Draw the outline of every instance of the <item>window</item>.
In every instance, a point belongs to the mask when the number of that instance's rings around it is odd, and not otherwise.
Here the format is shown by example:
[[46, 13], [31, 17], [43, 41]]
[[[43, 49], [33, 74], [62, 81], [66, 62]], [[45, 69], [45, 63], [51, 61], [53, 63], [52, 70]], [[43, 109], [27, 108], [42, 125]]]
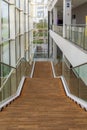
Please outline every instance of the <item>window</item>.
[[20, 0], [16, 0], [16, 7], [18, 7], [19, 9], [20, 5]]
[[10, 59], [9, 61], [10, 57], [9, 59], [10, 56], [8, 55], [10, 54], [9, 49], [9, 40], [8, 42], [9, 36], [9, 7], [8, 3], [7, 3], [3, 1], [1, 1], [1, 36], [2, 40], [1, 51], [1, 61], [7, 64], [9, 64]]
[[19, 19], [20, 13], [18, 9], [16, 9], [16, 35], [19, 34]]
[[2, 60], [4, 63], [9, 64], [9, 42], [5, 42], [4, 44], [3, 42], [2, 49]]
[[20, 10], [17, 8], [20, 8], [20, 0], [16, 0], [16, 7], [17, 7], [15, 11], [16, 11], [16, 15], [15, 13], [16, 18], [15, 16], [16, 22], [15, 20], [16, 24], [15, 22], [16, 28], [15, 26], [16, 32], [16, 36], [15, 40], [16, 48], [15, 47], [16, 52], [15, 50], [16, 56], [16, 62], [20, 59], [21, 55], [20, 57]]
[[19, 36], [17, 37], [16, 38], [16, 61], [18, 61], [20, 57], [20, 40]]
[[[9, 20], [8, 13], [9, 7], [7, 3], [3, 1], [1, 3], [1, 23], [2, 31], [1, 32], [2, 36], [2, 40], [4, 40], [9, 38]], [[3, 12], [3, 10], [4, 10], [4, 11]]]

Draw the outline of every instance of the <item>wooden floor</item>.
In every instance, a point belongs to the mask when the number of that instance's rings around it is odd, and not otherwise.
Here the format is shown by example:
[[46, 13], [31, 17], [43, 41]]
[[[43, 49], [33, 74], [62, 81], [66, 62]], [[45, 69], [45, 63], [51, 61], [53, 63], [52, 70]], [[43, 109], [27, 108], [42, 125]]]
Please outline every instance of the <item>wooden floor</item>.
[[[63, 87], [63, 86], [60, 79], [54, 79], [52, 75], [52, 70], [53, 69], [49, 69], [52, 64], [46, 62], [46, 66], [48, 66], [47, 63], [50, 66], [45, 68], [45, 62], [38, 62], [36, 64], [37, 70], [35, 67], [35, 71], [34, 76], [31, 80], [31, 78], [27, 78], [24, 85], [21, 95], [18, 99], [13, 102], [1, 112], [0, 113], [0, 130], [87, 130], [87, 112], [86, 112], [83, 110], [76, 104], [73, 101], [66, 97]], [[44, 66], [44, 72], [42, 69], [42, 66]], [[51, 74], [47, 78], [48, 73]], [[47, 71], [50, 70], [51, 72], [51, 73]], [[40, 73], [42, 78], [40, 78]], [[39, 69], [40, 72], [38, 72]], [[41, 71], [43, 72], [42, 74]]]

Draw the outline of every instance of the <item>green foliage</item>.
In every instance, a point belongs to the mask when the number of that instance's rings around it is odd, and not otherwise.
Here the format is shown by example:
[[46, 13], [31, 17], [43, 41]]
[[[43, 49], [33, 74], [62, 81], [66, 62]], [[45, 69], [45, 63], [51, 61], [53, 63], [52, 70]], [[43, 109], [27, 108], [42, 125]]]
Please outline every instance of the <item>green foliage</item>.
[[46, 23], [46, 19], [45, 21], [41, 20], [39, 21], [41, 22], [37, 23], [37, 27], [38, 29], [41, 28], [47, 28], [48, 26], [47, 21]]
[[1, 68], [2, 76], [4, 77], [8, 75], [10, 73], [11, 69], [10, 67], [5, 65], [1, 65], [0, 68]]
[[34, 39], [33, 44], [43, 44], [43, 40], [35, 40]]

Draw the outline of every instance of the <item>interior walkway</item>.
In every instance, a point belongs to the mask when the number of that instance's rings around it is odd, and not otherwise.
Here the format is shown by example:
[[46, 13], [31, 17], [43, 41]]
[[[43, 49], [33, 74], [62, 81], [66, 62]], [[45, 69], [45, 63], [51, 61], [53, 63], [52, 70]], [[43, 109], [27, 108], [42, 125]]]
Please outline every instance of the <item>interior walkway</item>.
[[[87, 130], [87, 113], [71, 100], [70, 99], [66, 97], [61, 80], [56, 78], [57, 79], [53, 78], [51, 65], [50, 62], [37, 62], [35, 66], [35, 70], [33, 78], [27, 78], [24, 84], [24, 86], [20, 97], [18, 98], [7, 107], [1, 112], [0, 113], [0, 129], [3, 130]], [[41, 76], [42, 78], [39, 77]]]

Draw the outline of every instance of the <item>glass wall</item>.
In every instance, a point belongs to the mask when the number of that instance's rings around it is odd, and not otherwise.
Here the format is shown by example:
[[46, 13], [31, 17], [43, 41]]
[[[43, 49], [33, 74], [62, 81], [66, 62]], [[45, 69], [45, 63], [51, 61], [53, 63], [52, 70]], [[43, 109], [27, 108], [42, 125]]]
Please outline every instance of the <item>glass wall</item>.
[[[1, 3], [1, 26], [2, 32], [1, 30], [2, 37], [2, 41], [8, 39], [9, 37], [9, 4], [3, 1]], [[3, 10], [4, 10], [4, 11], [3, 12]]]
[[25, 0], [24, 3], [24, 26], [25, 24], [24, 29], [24, 36], [25, 48], [25, 52], [26, 60], [30, 59], [29, 58], [29, 4], [28, 0]]
[[35, 53], [34, 57], [37, 58], [47, 58], [48, 56], [48, 16], [47, 5], [47, 1], [45, 0], [41, 1], [43, 0], [34, 0], [33, 3], [33, 29], [34, 27], [33, 32], [33, 42], [35, 49]]
[[21, 58], [20, 51], [21, 51], [20, 42], [20, 0], [16, 0], [15, 14], [16, 23], [15, 24], [16, 26], [15, 31], [16, 35], [15, 33], [16, 37], [15, 38], [16, 50], [15, 48], [16, 52], [16, 62]]
[[[20, 82], [23, 76], [26, 75], [30, 76], [32, 65], [29, 65], [30, 55], [29, 48], [30, 48], [31, 40], [29, 43], [30, 35], [29, 29], [30, 23], [29, 18], [30, 20], [29, 11], [29, 0], [1, 0], [0, 9], [1, 14], [0, 31], [1, 36], [0, 39], [0, 101], [2, 101], [10, 96], [16, 92]], [[27, 58], [27, 62], [26, 60]], [[32, 34], [31, 35], [32, 37]], [[27, 71], [28, 70], [30, 71]]]
[[[2, 51], [1, 56], [1, 61], [5, 63], [9, 64], [9, 60], [10, 58], [9, 53], [10, 55], [9, 46], [10, 48], [9, 40], [9, 36], [10, 38], [9, 34], [10, 36], [9, 31], [9, 13], [8, 15], [9, 11], [8, 13], [9, 9], [9, 4], [3, 1], [1, 3], [1, 41], [2, 39], [1, 46], [1, 53]], [[3, 10], [5, 11], [2, 11]]]
[[1, 0], [1, 31], [0, 54], [1, 52], [0, 56], [1, 62], [2, 62], [9, 65], [16, 67], [16, 65], [21, 58], [24, 57], [26, 58], [27, 57], [28, 62], [29, 60], [29, 47], [29, 36], [30, 38], [29, 29], [29, 10], [29, 1], [27, 0], [22, 0], [24, 1], [19, 0], [15, 0], [11, 1]]
[[16, 0], [16, 7], [20, 8], [20, 0]]
[[[1, 57], [0, 58], [1, 62], [5, 62], [4, 63], [9, 65], [10, 63], [10, 52], [9, 47], [10, 49], [10, 43], [9, 38], [10, 40], [9, 24], [9, 4], [7, 2], [3, 1], [1, 1], [1, 31], [0, 29], [1, 33], [1, 37], [0, 48], [0, 55]], [[1, 71], [0, 72], [0, 76], [5, 78], [0, 78], [1, 82], [1, 85], [6, 78], [10, 72], [10, 71], [9, 67], [6, 66], [2, 64], [0, 67]]]
[[20, 45], [20, 38], [21, 37], [17, 36], [15, 41], [16, 43], [16, 60], [17, 62], [20, 58], [20, 48], [21, 50]]

